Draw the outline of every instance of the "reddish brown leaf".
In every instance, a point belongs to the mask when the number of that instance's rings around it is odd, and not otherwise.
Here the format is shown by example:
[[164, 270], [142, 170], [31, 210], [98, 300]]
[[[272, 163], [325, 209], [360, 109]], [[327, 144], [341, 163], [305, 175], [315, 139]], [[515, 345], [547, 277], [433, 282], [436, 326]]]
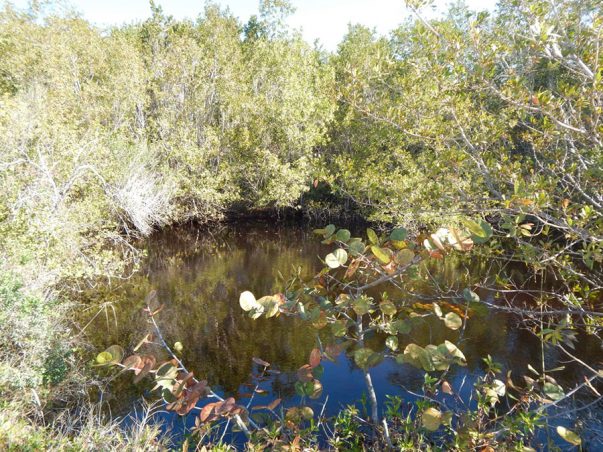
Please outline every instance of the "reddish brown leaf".
[[229, 397], [220, 404], [216, 406], [216, 414], [221, 415], [229, 413], [236, 405], [235, 399], [233, 397]]
[[312, 368], [316, 367], [320, 364], [321, 360], [321, 353], [319, 349], [318, 348], [314, 348], [311, 352], [309, 358], [309, 364]]
[[437, 250], [433, 250], [435, 251], [429, 251], [430, 258], [431, 257], [437, 259], [443, 259], [443, 255], [441, 251]]
[[312, 367], [308, 364], [304, 365], [298, 369], [297, 374], [299, 380], [303, 382], [308, 382], [313, 380], [312, 369]]
[[360, 265], [361, 261], [358, 259], [353, 259], [346, 270], [344, 277], [346, 279], [350, 279], [356, 272]]
[[201, 422], [210, 422], [217, 417], [215, 410], [218, 405], [222, 403], [223, 402], [213, 402], [204, 406], [201, 411], [199, 415], [199, 418]]
[[452, 395], [453, 393], [452, 387], [451, 386], [447, 381], [443, 381], [441, 385], [442, 391], [447, 394]]
[[326, 354], [334, 360], [343, 350], [343, 349], [342, 345], [338, 344], [328, 344], [325, 350]]
[[279, 398], [277, 398], [271, 403], [267, 406], [268, 409], [273, 410], [281, 403], [281, 399]]
[[139, 363], [139, 367], [141, 364], [142, 366], [138, 372], [135, 369], [134, 373], [135, 373], [134, 383], [138, 383], [140, 381], [155, 367], [156, 361], [155, 357], [151, 355], [146, 355], [141, 358], [141, 363]]
[[391, 275], [395, 273], [396, 271], [396, 265], [394, 261], [393, 260], [383, 267], [382, 265], [383, 270], [389, 275]]
[[128, 357], [124, 359], [123, 363], [125, 370], [133, 370], [138, 368], [138, 366], [142, 361], [141, 357], [140, 356], [135, 354]]

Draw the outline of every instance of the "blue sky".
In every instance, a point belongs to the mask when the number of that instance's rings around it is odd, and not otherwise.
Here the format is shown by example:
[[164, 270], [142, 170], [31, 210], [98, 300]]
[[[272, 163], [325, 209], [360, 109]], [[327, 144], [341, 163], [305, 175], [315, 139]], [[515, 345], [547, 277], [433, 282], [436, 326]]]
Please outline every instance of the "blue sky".
[[[291, 0], [297, 11], [288, 21], [292, 27], [301, 29], [306, 40], [312, 42], [318, 38], [326, 49], [333, 50], [346, 32], [348, 23], [359, 23], [375, 28], [381, 33], [387, 33], [394, 28], [409, 14], [403, 5], [403, 0]], [[72, 0], [67, 3], [74, 6], [88, 20], [102, 27], [103, 26], [143, 20], [149, 16], [150, 12], [148, 0]], [[163, 8], [165, 12], [177, 18], [195, 18], [204, 8], [204, 0], [156, 0]], [[215, 0], [223, 6], [228, 6], [234, 15], [245, 21], [253, 14], [257, 13], [259, 0]], [[467, 5], [475, 9], [493, 9], [496, 0], [466, 0]], [[29, 0], [11, 0], [17, 7], [26, 7]], [[443, 0], [435, 0], [437, 8], [444, 8], [450, 1]], [[0, 0], [1, 5], [6, 0]]]

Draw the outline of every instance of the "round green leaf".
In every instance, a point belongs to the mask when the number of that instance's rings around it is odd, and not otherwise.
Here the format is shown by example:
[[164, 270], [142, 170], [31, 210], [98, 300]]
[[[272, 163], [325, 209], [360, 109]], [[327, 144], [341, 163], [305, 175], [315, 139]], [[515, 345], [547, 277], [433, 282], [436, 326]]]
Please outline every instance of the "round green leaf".
[[461, 327], [463, 322], [462, 321], [461, 317], [457, 314], [453, 312], [450, 312], [445, 315], [444, 320], [445, 325], [452, 330], [456, 330], [460, 328]]
[[359, 255], [363, 253], [365, 248], [365, 244], [359, 239], [354, 239], [348, 244], [350, 253], [354, 256], [355, 256]]
[[354, 351], [354, 360], [358, 367], [364, 370], [376, 365], [382, 360], [381, 354], [373, 352], [370, 348], [362, 348]]
[[341, 337], [345, 335], [347, 331], [346, 321], [344, 320], [340, 320], [331, 324], [331, 330], [334, 336], [339, 337]]
[[395, 305], [390, 301], [385, 301], [379, 304], [379, 306], [380, 310], [386, 315], [392, 316], [396, 314], [397, 313], [397, 309]]
[[390, 234], [390, 240], [395, 241], [401, 241], [405, 240], [407, 236], [407, 232], [406, 229], [402, 228], [395, 228]]
[[99, 353], [96, 358], [96, 363], [99, 365], [106, 365], [111, 363], [112, 359], [112, 355], [106, 351], [102, 351], [104, 352]]
[[480, 297], [476, 293], [472, 291], [468, 288], [463, 289], [463, 296], [466, 301], [476, 303], [480, 301]]
[[345, 229], [339, 229], [336, 234], [336, 238], [338, 241], [346, 243], [351, 238], [351, 234], [349, 230]]
[[396, 263], [402, 266], [405, 266], [411, 264], [415, 256], [414, 252], [409, 249], [403, 249], [396, 253], [394, 259]]
[[348, 258], [347, 252], [340, 248], [329, 254], [325, 257], [325, 262], [330, 268], [335, 269], [346, 263]]
[[338, 260], [340, 264], [340, 265], [344, 265], [347, 261], [348, 260], [348, 256], [347, 252], [344, 249], [340, 248], [334, 251], [334, 253], [333, 253]]
[[428, 430], [433, 432], [438, 430], [441, 425], [442, 421], [442, 412], [435, 408], [431, 407], [426, 409], [422, 414], [421, 419], [423, 427]]

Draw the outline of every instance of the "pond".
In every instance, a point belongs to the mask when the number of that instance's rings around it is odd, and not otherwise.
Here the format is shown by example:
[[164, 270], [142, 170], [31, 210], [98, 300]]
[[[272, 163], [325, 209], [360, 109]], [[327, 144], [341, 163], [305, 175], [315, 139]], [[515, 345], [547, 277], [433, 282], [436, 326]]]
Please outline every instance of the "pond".
[[[126, 282], [97, 291], [97, 296], [114, 307], [107, 317], [99, 315], [86, 330], [90, 340], [99, 351], [113, 344], [119, 344], [130, 351], [152, 328], [143, 312], [145, 296], [156, 289], [160, 302], [166, 304], [157, 319], [167, 343], [183, 343], [182, 360], [198, 378], [206, 379], [215, 391], [224, 396], [233, 396], [244, 405], [249, 395], [250, 374], [255, 366], [251, 358], [257, 357], [269, 362], [279, 372], [262, 384], [265, 394], [256, 396], [254, 404], [267, 404], [280, 397], [285, 408], [300, 403], [294, 387], [297, 369], [308, 361], [309, 352], [317, 345], [316, 330], [299, 320], [289, 317], [251, 319], [239, 306], [239, 294], [247, 289], [259, 295], [278, 293], [283, 290], [283, 277], [300, 268], [303, 278], [311, 278], [321, 267], [320, 259], [333, 248], [322, 244], [307, 226], [260, 222], [225, 224], [212, 230], [182, 227], [157, 233], [143, 244], [147, 254], [141, 270]], [[400, 335], [400, 349], [410, 342], [422, 345], [442, 343], [446, 339], [458, 345], [467, 359], [467, 367], [452, 366], [447, 380], [464, 400], [469, 400], [473, 382], [484, 373], [484, 357], [490, 355], [517, 379], [528, 373], [528, 364], [540, 369], [543, 358], [547, 369], [566, 366], [555, 373], [556, 380], [565, 388], [571, 388], [584, 377], [581, 368], [566, 363], [554, 348], [545, 348], [543, 354], [539, 340], [522, 326], [520, 319], [500, 309], [474, 309], [463, 333], [443, 328], [436, 318], [422, 322], [407, 335]], [[341, 353], [335, 362], [324, 362], [323, 395], [310, 403], [314, 410], [333, 417], [343, 407], [353, 404], [362, 409], [361, 398], [366, 391], [362, 373], [347, 353]], [[406, 413], [424, 383], [423, 372], [407, 364], [398, 364], [392, 359], [386, 359], [371, 371], [378, 398], [382, 406], [387, 396], [399, 396], [404, 401], [402, 408]], [[158, 398], [150, 393], [153, 384], [150, 380], [133, 385], [131, 374], [121, 374], [114, 378], [103, 394], [114, 416], [136, 415], [142, 395], [151, 400]], [[194, 424], [192, 413], [184, 420], [163, 411], [158, 416], [177, 438]], [[584, 335], [576, 344], [576, 354], [593, 363], [603, 355], [597, 344]], [[444, 281], [462, 280], [467, 269], [452, 265], [441, 265], [439, 277]], [[376, 335], [369, 338], [367, 345], [374, 349], [384, 349], [384, 337]], [[492, 298], [492, 292], [478, 292], [482, 299], [493, 304], [501, 302]], [[322, 342], [329, 341], [328, 328], [320, 331]], [[242, 440], [238, 435], [228, 433], [226, 440], [237, 442]], [[600, 423], [599, 419], [590, 415], [584, 422]], [[488, 266], [478, 266], [477, 271], [492, 271]], [[396, 297], [396, 291], [387, 289], [391, 299]], [[555, 426], [568, 421], [561, 419]]]

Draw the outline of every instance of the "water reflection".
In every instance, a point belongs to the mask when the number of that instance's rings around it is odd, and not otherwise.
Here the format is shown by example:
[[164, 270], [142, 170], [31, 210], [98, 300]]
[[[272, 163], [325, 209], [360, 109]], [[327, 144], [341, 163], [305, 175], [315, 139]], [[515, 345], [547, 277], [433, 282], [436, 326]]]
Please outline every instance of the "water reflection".
[[[108, 327], [100, 317], [89, 331], [91, 341], [100, 349], [115, 343], [132, 348], [150, 329], [143, 312], [145, 294], [155, 288], [165, 307], [157, 319], [169, 344], [178, 341], [184, 343], [183, 360], [198, 377], [206, 379], [220, 392], [239, 397], [249, 379], [254, 355], [267, 360], [282, 372], [268, 383], [266, 401], [281, 396], [288, 405], [297, 401], [292, 384], [296, 381], [294, 373], [306, 360], [316, 341], [315, 331], [300, 321], [286, 317], [252, 320], [239, 308], [238, 298], [241, 291], [250, 290], [257, 294], [269, 294], [282, 291], [279, 273], [287, 274], [299, 266], [307, 279], [321, 267], [317, 256], [324, 256], [328, 248], [321, 244], [309, 230], [297, 227], [247, 223], [227, 226], [212, 233], [191, 228], [180, 228], [155, 235], [145, 244], [148, 255], [141, 272], [126, 284], [97, 293], [105, 301], [112, 301], [116, 307], [117, 323]], [[436, 318], [415, 321], [411, 333], [400, 340], [401, 350], [409, 342], [425, 345], [430, 343], [439, 344], [447, 339], [457, 344], [467, 357], [468, 367], [452, 367], [449, 379], [457, 391], [464, 382], [462, 394], [469, 394], [474, 379], [483, 372], [482, 358], [489, 354], [517, 377], [526, 373], [528, 363], [539, 369], [542, 358], [540, 344], [533, 334], [519, 327], [518, 319], [504, 313], [484, 309], [474, 311], [463, 334], [444, 328]], [[364, 390], [362, 374], [344, 354], [334, 363], [326, 363], [322, 381], [324, 388], [323, 397], [315, 402], [320, 408], [326, 394], [330, 397], [325, 413], [334, 414], [343, 406], [357, 402]], [[399, 395], [410, 401], [415, 397], [404, 390], [420, 392], [424, 373], [408, 365], [399, 365], [391, 360], [386, 360], [372, 371], [378, 397], [383, 401], [386, 394]], [[150, 383], [133, 386], [130, 376], [122, 375], [112, 385], [114, 413], [125, 414]], [[443, 282], [464, 280], [467, 272], [459, 269], [452, 260], [433, 274]], [[570, 365], [554, 376], [566, 387], [581, 379], [581, 370]], [[576, 353], [589, 357], [588, 362], [601, 354], [587, 338], [580, 338]], [[560, 358], [552, 348], [543, 352], [547, 368], [557, 367]], [[376, 335], [367, 339], [367, 345], [377, 350], [383, 348], [384, 337]], [[488, 266], [477, 263], [472, 272], [488, 271]], [[323, 341], [329, 340], [327, 331], [322, 330]], [[149, 344], [154, 353], [161, 352]]]

